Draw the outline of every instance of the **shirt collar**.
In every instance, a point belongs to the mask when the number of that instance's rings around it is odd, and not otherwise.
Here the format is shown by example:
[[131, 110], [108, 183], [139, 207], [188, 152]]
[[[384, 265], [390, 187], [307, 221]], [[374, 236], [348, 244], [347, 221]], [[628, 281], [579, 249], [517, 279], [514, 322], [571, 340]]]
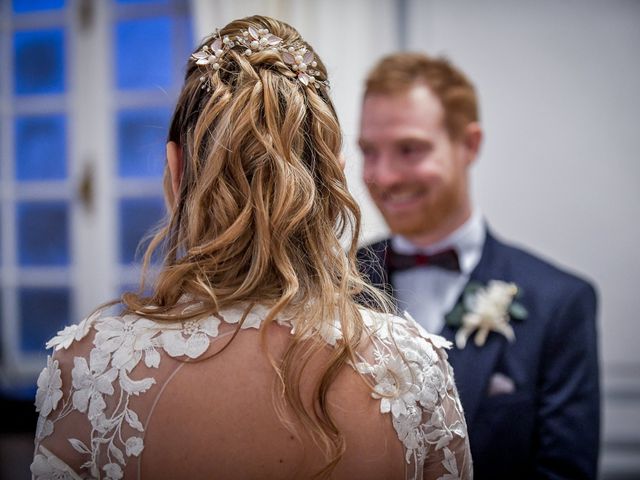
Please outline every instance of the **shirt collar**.
[[417, 246], [412, 243], [406, 238], [400, 235], [393, 235], [391, 239], [392, 248], [399, 253], [411, 255], [412, 254], [421, 253], [429, 255], [450, 248], [455, 249], [458, 254], [462, 273], [469, 274], [479, 262], [486, 237], [486, 226], [482, 215], [480, 211], [475, 209], [469, 219], [457, 229], [449, 235], [440, 241], [428, 246], [422, 247]]

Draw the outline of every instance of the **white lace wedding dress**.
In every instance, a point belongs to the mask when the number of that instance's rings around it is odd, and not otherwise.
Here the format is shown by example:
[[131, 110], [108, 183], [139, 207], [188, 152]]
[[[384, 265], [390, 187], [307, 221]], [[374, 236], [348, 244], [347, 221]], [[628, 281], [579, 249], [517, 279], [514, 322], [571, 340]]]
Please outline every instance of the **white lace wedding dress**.
[[[170, 454], [152, 455], [153, 445], [162, 445], [162, 429], [156, 428], [161, 402], [177, 402], [176, 412], [187, 416], [190, 398], [199, 398], [198, 390], [209, 385], [200, 372], [221, 368], [221, 355], [214, 355], [216, 348], [231, 339], [244, 312], [244, 308], [224, 310], [219, 315], [183, 322], [158, 322], [132, 315], [111, 316], [99, 311], [79, 324], [65, 328], [46, 345], [55, 349], [37, 381], [36, 409], [40, 412], [35, 442], [36, 446], [31, 470], [34, 479], [140, 478], [145, 471], [142, 463], [175, 463]], [[446, 356], [447, 341], [427, 333], [411, 319], [379, 314], [361, 310], [370, 338], [353, 369], [368, 378], [375, 387], [373, 394], [363, 394], [355, 400], [359, 406], [372, 402], [371, 420], [380, 420], [391, 433], [392, 442], [405, 454], [398, 460], [406, 465], [394, 478], [427, 479], [471, 478], [471, 463], [463, 414]], [[254, 306], [231, 343], [242, 342], [242, 336], [256, 333], [268, 311], [266, 307]], [[318, 333], [330, 347], [341, 337], [338, 326], [328, 326]], [[280, 315], [275, 325], [289, 336], [294, 322]], [[189, 463], [198, 461], [198, 450], [195, 442], [190, 451]], [[188, 383], [178, 381], [191, 370], [199, 372]], [[162, 419], [162, 425], [179, 420], [170, 416]], [[233, 389], [233, 379], [226, 380], [225, 389]], [[251, 368], [245, 358], [239, 371]], [[209, 416], [200, 414], [204, 428]], [[350, 433], [345, 431], [348, 455]], [[208, 476], [179, 478], [212, 478]], [[152, 456], [142, 461], [143, 454]]]

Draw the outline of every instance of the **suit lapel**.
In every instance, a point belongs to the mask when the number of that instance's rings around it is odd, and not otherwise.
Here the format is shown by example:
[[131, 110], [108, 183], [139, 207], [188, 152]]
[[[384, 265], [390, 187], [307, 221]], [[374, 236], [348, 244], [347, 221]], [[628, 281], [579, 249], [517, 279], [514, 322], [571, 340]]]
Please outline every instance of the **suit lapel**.
[[[459, 349], [455, 346], [455, 338], [456, 330], [446, 324], [440, 334], [454, 343], [453, 347], [449, 352], [449, 360], [454, 370], [456, 382], [468, 425], [472, 423], [481, 401], [486, 394], [489, 380], [505, 344], [505, 340], [501, 335], [490, 334], [482, 347], [475, 346], [472, 335], [464, 349]], [[470, 276], [470, 281], [486, 284], [493, 279], [499, 278], [497, 272], [501, 267], [495, 250], [501, 247], [488, 230], [480, 261]]]

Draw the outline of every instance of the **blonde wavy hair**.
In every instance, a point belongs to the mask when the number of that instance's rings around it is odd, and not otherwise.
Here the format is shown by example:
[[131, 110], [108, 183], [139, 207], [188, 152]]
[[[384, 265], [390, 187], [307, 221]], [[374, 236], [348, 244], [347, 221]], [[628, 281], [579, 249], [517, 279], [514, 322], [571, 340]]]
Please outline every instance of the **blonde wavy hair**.
[[[348, 191], [339, 159], [342, 137], [336, 113], [325, 86], [304, 86], [278, 51], [268, 49], [243, 56], [243, 48], [227, 50], [220, 70], [204, 69], [190, 60], [184, 84], [172, 120], [168, 139], [182, 147], [183, 171], [178, 193], [173, 195], [169, 170], [165, 169], [164, 187], [169, 212], [167, 222], [154, 236], [144, 256], [145, 270], [159, 250], [163, 252], [163, 262], [150, 295], [130, 292], [122, 296], [126, 309], [153, 319], [185, 319], [214, 314], [231, 305], [262, 303], [272, 307], [262, 324], [263, 344], [266, 328], [284, 309], [295, 318], [295, 332], [281, 361], [271, 360], [279, 381], [273, 397], [283, 403], [277, 410], [281, 416], [285, 405], [291, 408], [305, 429], [324, 452], [327, 464], [317, 475], [327, 477], [344, 454], [345, 442], [328, 409], [327, 394], [339, 371], [352, 361], [365, 333], [358, 307], [358, 295], [383, 309], [389, 308], [384, 298], [360, 277], [355, 260], [360, 223], [360, 209]], [[327, 345], [317, 332], [337, 318], [342, 333], [314, 388], [314, 408], [304, 407], [299, 384], [312, 356]], [[269, 17], [254, 16], [231, 22], [218, 32], [233, 38], [250, 27], [267, 30], [282, 39], [284, 45], [299, 44], [313, 51], [293, 27]], [[185, 314], [174, 307], [185, 298], [197, 299], [198, 303]], [[319, 81], [327, 78], [325, 66], [316, 54]], [[351, 235], [346, 253], [340, 242], [344, 235]], [[195, 51], [212, 42], [210, 36]]]

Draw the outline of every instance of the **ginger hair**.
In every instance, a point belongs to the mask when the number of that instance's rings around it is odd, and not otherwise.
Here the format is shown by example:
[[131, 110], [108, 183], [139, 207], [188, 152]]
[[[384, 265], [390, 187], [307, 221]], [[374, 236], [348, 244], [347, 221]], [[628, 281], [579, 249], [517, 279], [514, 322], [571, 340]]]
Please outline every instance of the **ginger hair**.
[[463, 136], [466, 126], [470, 123], [479, 121], [478, 99], [473, 85], [463, 72], [453, 65], [445, 58], [440, 57], [436, 58], [420, 53], [400, 52], [383, 57], [372, 69], [369, 73], [366, 80], [364, 97], [374, 94], [391, 95], [404, 92], [414, 86], [424, 84], [435, 94], [442, 104], [444, 111], [444, 125], [451, 139], [458, 140]]

